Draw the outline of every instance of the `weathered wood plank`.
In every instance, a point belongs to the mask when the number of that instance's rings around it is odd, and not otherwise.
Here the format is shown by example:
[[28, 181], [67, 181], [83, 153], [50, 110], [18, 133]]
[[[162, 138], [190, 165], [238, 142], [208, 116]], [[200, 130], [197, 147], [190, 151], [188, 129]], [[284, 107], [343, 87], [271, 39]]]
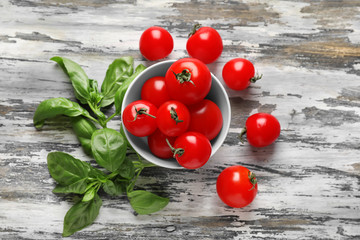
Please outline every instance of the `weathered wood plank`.
[[[217, 62], [208, 65], [212, 72], [221, 79], [222, 66], [231, 58], [244, 57], [254, 62], [258, 71], [264, 74], [264, 78], [246, 90], [238, 92], [226, 88], [232, 104], [232, 119], [230, 132], [224, 144], [204, 168], [195, 171], [154, 168], [145, 171], [139, 181], [139, 186], [170, 198], [170, 204], [163, 210], [150, 216], [136, 216], [125, 197], [115, 198], [101, 193], [103, 204], [100, 214], [93, 225], [75, 234], [70, 239], [311, 239], [360, 239], [360, 163], [359, 159], [360, 95], [360, 18], [358, 1], [169, 1], [87, 1], [9, 0], [0, 3], [0, 196], [0, 239], [60, 239], [62, 230], [63, 217], [72, 203], [72, 196], [55, 195], [51, 192], [55, 184], [47, 171], [46, 156], [50, 151], [64, 151], [96, 165], [82, 150], [66, 117], [48, 122], [40, 132], [34, 129], [32, 122], [33, 113], [40, 102], [50, 97], [64, 97], [75, 100], [71, 85], [63, 72], [50, 58], [57, 55], [71, 58], [82, 66], [90, 77], [102, 82], [108, 65], [117, 57], [131, 54], [137, 64], [142, 63], [148, 66], [154, 63], [144, 60], [138, 50], [138, 38], [146, 28], [153, 25], [163, 26], [170, 31], [175, 41], [175, 49], [167, 59], [185, 58], [187, 34], [195, 21], [216, 28], [224, 39], [224, 52]], [[259, 179], [259, 193], [252, 204], [242, 209], [233, 209], [225, 206], [217, 197], [215, 186], [217, 175], [226, 167], [240, 163], [255, 172]], [[260, 149], [241, 143], [237, 137], [248, 116], [257, 112], [270, 112], [278, 118], [283, 130], [276, 144]], [[109, 124], [115, 129], [120, 129], [119, 117]], [[108, 114], [114, 113], [110, 107]]]

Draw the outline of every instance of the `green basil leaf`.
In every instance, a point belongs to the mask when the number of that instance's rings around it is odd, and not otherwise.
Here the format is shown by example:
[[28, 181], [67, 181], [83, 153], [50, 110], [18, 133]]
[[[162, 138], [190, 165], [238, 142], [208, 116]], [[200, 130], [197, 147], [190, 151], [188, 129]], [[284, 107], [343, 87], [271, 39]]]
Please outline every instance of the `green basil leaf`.
[[69, 193], [82, 194], [86, 191], [87, 185], [87, 178], [83, 178], [71, 184], [66, 186], [58, 185], [53, 189], [53, 193], [62, 193], [66, 194]]
[[92, 168], [92, 169], [89, 174], [89, 177], [98, 179], [99, 181], [104, 182], [107, 180], [107, 175], [102, 171], [96, 168]]
[[102, 204], [102, 201], [98, 195], [99, 194], [95, 194], [94, 198], [87, 202], [80, 201], [70, 208], [66, 214], [64, 219], [63, 236], [65, 237], [69, 236], [78, 231], [90, 225], [95, 220], [99, 213], [100, 208]]
[[120, 167], [123, 162], [125, 158], [127, 146], [124, 139], [120, 133], [112, 129], [104, 128], [94, 132], [91, 139], [91, 147], [93, 155], [96, 161], [99, 165], [112, 172], [116, 171]]
[[91, 156], [92, 155], [91, 146], [91, 137], [92, 135], [97, 129], [93, 122], [84, 118], [79, 116], [79, 117], [72, 118], [72, 121], [71, 121], [73, 129], [85, 152], [86, 153]]
[[162, 209], [168, 204], [169, 200], [168, 198], [164, 198], [144, 190], [134, 190], [136, 191], [132, 191], [127, 194], [128, 198], [133, 209], [140, 215], [149, 214], [156, 212]]
[[128, 181], [121, 179], [116, 178], [114, 181], [110, 180], [109, 180], [103, 184], [103, 190], [108, 194], [112, 196], [118, 196], [126, 192], [126, 189], [128, 185]]
[[92, 168], [91, 165], [78, 159], [77, 159], [66, 153], [60, 152], [50, 152], [47, 157], [47, 162], [49, 171], [53, 179], [61, 185], [66, 186], [73, 184], [83, 179], [87, 179]]
[[126, 92], [130, 84], [142, 71], [146, 69], [147, 68], [143, 65], [141, 64], [137, 66], [133, 75], [125, 80], [120, 86], [117, 91], [116, 91], [114, 100], [115, 104], [116, 112], [117, 114], [121, 114], [121, 106]]
[[133, 148], [127, 138], [125, 134], [123, 125], [121, 123], [120, 128], [120, 132], [121, 134], [124, 138], [127, 145], [130, 149], [134, 149]]
[[133, 178], [135, 174], [135, 168], [133, 163], [131, 159], [127, 158], [126, 157], [123, 163], [117, 171], [121, 177], [126, 178], [124, 179], [129, 179], [129, 180]]
[[51, 98], [53, 99], [48, 99], [40, 103], [36, 110], [34, 115], [33, 120], [35, 127], [39, 129], [40, 128], [42, 127], [46, 119], [56, 117], [54, 116], [61, 115], [65, 115], [71, 117], [79, 116], [82, 115], [86, 116], [90, 116], [88, 111], [81, 107], [78, 103], [74, 102], [71, 101], [65, 98]]
[[56, 62], [57, 62], [68, 76], [69, 77], [75, 92], [76, 98], [83, 104], [87, 103], [88, 100], [90, 100], [90, 82], [84, 70], [76, 63], [69, 59], [62, 57], [56, 56], [50, 59]]
[[99, 92], [98, 87], [98, 82], [96, 80], [90, 79], [89, 78], [90, 89], [89, 87], [90, 97], [90, 101], [95, 105], [97, 105], [103, 98], [103, 97], [102, 93]]
[[96, 194], [98, 189], [97, 190], [97, 185], [94, 185], [94, 186], [87, 190], [84, 196], [83, 197], [82, 201], [85, 202], [87, 202], [93, 199], [94, 199], [95, 195]]
[[112, 64], [110, 64], [106, 73], [106, 75], [102, 84], [101, 90], [104, 95], [104, 98], [101, 103], [101, 107], [105, 107], [113, 103], [114, 101], [114, 97], [116, 92], [120, 86], [121, 85], [117, 84], [122, 82], [133, 74], [133, 68], [134, 62], [133, 57], [128, 56], [130, 57], [124, 57], [117, 59], [114, 60]]

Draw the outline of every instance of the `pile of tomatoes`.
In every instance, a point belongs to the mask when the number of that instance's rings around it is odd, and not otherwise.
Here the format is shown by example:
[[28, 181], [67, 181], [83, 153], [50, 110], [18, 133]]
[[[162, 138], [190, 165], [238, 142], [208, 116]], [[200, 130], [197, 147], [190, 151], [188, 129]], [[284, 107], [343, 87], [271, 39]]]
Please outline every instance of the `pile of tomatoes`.
[[[206, 65], [215, 61], [222, 54], [223, 46], [220, 34], [213, 28], [196, 25], [190, 34], [186, 45], [186, 49], [190, 57], [178, 60], [171, 66], [164, 77], [156, 77], [148, 80], [143, 86], [141, 93], [142, 99], [129, 104], [123, 112], [123, 122], [128, 131], [139, 137], [148, 136], [148, 145], [153, 154], [161, 158], [175, 157], [179, 164], [186, 168], [195, 169], [204, 165], [209, 159], [211, 152], [211, 146], [210, 141], [220, 132], [222, 125], [222, 114], [216, 104], [205, 98], [211, 87], [211, 75]], [[256, 175], [244, 166], [230, 166], [222, 171], [218, 177], [216, 187], [220, 199], [229, 206], [238, 208], [247, 206], [254, 200], [258, 188]], [[275, 117], [267, 113], [258, 113], [249, 117], [241, 134], [240, 140], [245, 133], [249, 144], [255, 147], [264, 147], [273, 143], [280, 134], [280, 124]], [[140, 51], [145, 58], [152, 61], [161, 59], [169, 55], [172, 51], [174, 43], [171, 34], [162, 27], [151, 27], [144, 31], [140, 39]], [[244, 90], [252, 83], [260, 79], [262, 75], [255, 74], [255, 68], [249, 60], [242, 58], [234, 58], [225, 64], [222, 71], [222, 76], [225, 83], [231, 90]]]
[[200, 168], [209, 160], [212, 150], [210, 141], [218, 135], [222, 127], [223, 121], [221, 112], [218, 106], [210, 100], [205, 98], [208, 94], [211, 88], [212, 79], [211, 74], [207, 66], [200, 60], [193, 58], [183, 58], [173, 63], [167, 71], [165, 77], [159, 76], [148, 79], [143, 86], [141, 90], [141, 99], [131, 103], [123, 110], [123, 123], [127, 130], [132, 134], [139, 137], [148, 137], [148, 146], [152, 153], [157, 157], [165, 159], [173, 157], [177, 160], [179, 164], [185, 168], [192, 169]]

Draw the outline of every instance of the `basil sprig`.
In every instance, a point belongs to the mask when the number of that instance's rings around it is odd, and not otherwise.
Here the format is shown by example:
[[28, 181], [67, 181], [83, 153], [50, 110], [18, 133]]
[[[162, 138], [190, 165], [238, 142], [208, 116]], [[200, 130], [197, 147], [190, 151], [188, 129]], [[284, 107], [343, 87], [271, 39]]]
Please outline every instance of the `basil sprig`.
[[[135, 190], [135, 184], [143, 168], [155, 166], [152, 164], [144, 163], [140, 157], [132, 148], [125, 136], [123, 130], [117, 131], [113, 129], [107, 128], [107, 122], [120, 113], [123, 98], [128, 87], [138, 74], [146, 68], [140, 64], [134, 69], [133, 57], [125, 57], [114, 60], [108, 69], [99, 92], [97, 80], [89, 79], [80, 65], [66, 58], [60, 57], [54, 57], [50, 60], [57, 62], [69, 77], [73, 87], [75, 95], [81, 104], [87, 104], [91, 110], [91, 113], [78, 103], [65, 98], [56, 98], [48, 99], [40, 103], [35, 112], [33, 120], [36, 128], [41, 130], [46, 120], [61, 115], [71, 117], [72, 128], [85, 152], [94, 158], [101, 169], [93, 166], [87, 162], [77, 159], [65, 152], [52, 152], [48, 154], [47, 161], [49, 173], [57, 183], [52, 192], [59, 194], [75, 194], [81, 197], [67, 212], [64, 219], [63, 236], [68, 236], [92, 224], [98, 215], [102, 204], [99, 189], [112, 196], [119, 196], [125, 194], [128, 198], [131, 206], [139, 214], [150, 214], [162, 209], [168, 204], [169, 200], [144, 190]], [[115, 113], [108, 117], [101, 111], [102, 107], [108, 106], [115, 102]]]

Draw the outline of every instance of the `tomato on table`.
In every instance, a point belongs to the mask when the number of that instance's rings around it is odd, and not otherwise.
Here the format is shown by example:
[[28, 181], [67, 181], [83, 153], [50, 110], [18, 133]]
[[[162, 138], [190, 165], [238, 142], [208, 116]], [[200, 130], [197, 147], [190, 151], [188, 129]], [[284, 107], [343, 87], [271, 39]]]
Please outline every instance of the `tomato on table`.
[[194, 26], [193, 31], [189, 34], [189, 38], [186, 45], [186, 49], [191, 57], [196, 58], [207, 64], [214, 62], [221, 54], [223, 50], [223, 46], [222, 39], [220, 35], [214, 28], [208, 27], [203, 27], [199, 24]]
[[247, 206], [253, 201], [257, 194], [258, 189], [257, 180], [255, 174], [245, 167], [241, 166], [230, 166], [221, 172], [217, 179], [216, 187], [219, 198], [226, 204], [231, 207], [237, 208], [241, 208]]
[[167, 142], [168, 140], [171, 145], [173, 145], [174, 144], [176, 137], [170, 137], [163, 134], [158, 128], [154, 133], [149, 136], [148, 137], [148, 145], [150, 149], [151, 152], [156, 156], [160, 158], [165, 159], [171, 158], [173, 157], [173, 153], [170, 147]]
[[178, 136], [186, 132], [189, 126], [190, 122], [190, 114], [188, 108], [182, 103], [178, 101], [174, 100], [170, 100], [161, 105], [157, 112], [157, 116], [156, 120], [159, 130], [166, 135], [173, 137]]
[[157, 109], [155, 105], [147, 101], [143, 100], [138, 100], [133, 102], [126, 106], [122, 114], [122, 120], [125, 127], [130, 133], [136, 136], [141, 137], [147, 136], [153, 133], [157, 128], [156, 119]]
[[152, 26], [144, 31], [140, 37], [139, 46], [141, 54], [147, 59], [152, 61], [161, 59], [166, 57], [172, 52], [174, 43], [173, 44], [173, 39], [170, 33], [165, 29], [161, 27], [156, 26]]
[[188, 106], [190, 113], [190, 119], [191, 117], [190, 125], [188, 131], [194, 131], [199, 132], [203, 134], [210, 140], [214, 139], [218, 135], [222, 128], [223, 122], [222, 114], [220, 109], [215, 103], [208, 99], [201, 100], [201, 102]]
[[262, 75], [256, 75], [255, 77], [255, 69], [253, 65], [249, 60], [241, 58], [236, 58], [227, 62], [224, 66], [222, 72], [222, 76], [225, 83], [228, 87], [234, 90], [242, 90], [247, 88], [250, 84], [255, 82], [262, 78]]
[[165, 77], [160, 76], [156, 76], [147, 80], [144, 84], [141, 90], [141, 99], [146, 100], [152, 103], [159, 109], [160, 105], [169, 100], [170, 100], [170, 98], [167, 91], [165, 83]]
[[196, 132], [187, 132], [177, 137], [173, 146], [172, 145], [172, 150], [178, 163], [185, 168], [190, 169], [196, 169], [201, 167], [206, 164], [210, 157], [212, 149], [211, 144], [207, 137], [200, 133]]
[[204, 63], [197, 59], [193, 58], [183, 58], [173, 63], [167, 71], [165, 77], [165, 81], [167, 90], [170, 97], [175, 100], [182, 102], [187, 105], [193, 104], [198, 102], [205, 98], [205, 96], [209, 93], [211, 86], [212, 79], [211, 74], [208, 68]]
[[263, 147], [267, 146], [271, 144], [279, 137], [281, 129], [279, 121], [275, 117], [270, 114], [266, 113], [257, 113], [252, 115], [246, 120], [245, 127], [240, 135], [240, 139], [245, 133], [248, 143], [255, 147]]

